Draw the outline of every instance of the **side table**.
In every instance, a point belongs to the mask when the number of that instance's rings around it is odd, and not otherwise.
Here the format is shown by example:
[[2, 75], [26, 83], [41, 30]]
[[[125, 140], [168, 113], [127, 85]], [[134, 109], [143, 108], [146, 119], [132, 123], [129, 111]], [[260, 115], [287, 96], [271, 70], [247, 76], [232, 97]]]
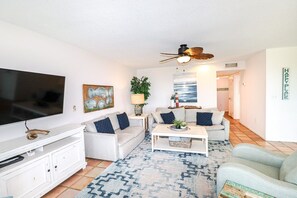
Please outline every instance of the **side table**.
[[128, 119], [137, 120], [142, 120], [142, 125], [145, 130], [145, 132], [148, 131], [148, 114], [141, 114], [140, 116], [136, 116], [135, 114], [127, 116], [130, 118]]

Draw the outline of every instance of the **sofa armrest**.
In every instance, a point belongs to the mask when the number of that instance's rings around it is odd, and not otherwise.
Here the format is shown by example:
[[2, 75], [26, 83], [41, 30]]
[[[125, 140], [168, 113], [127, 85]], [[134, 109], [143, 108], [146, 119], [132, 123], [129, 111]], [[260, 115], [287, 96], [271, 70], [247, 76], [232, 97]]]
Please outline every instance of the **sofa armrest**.
[[114, 161], [118, 159], [118, 142], [117, 135], [115, 134], [98, 133], [90, 132], [86, 131], [85, 133], [84, 131], [85, 144], [86, 156], [91, 158], [107, 160]]
[[233, 150], [232, 152], [233, 156], [245, 159], [252, 161], [258, 162], [263, 164], [280, 168], [284, 160], [286, 159], [287, 155], [273, 152], [263, 148], [259, 146], [250, 144], [242, 143], [243, 144], [238, 144]]
[[248, 187], [273, 196], [278, 197], [296, 197], [297, 193], [297, 187], [296, 185], [272, 178], [258, 171], [247, 166], [241, 164], [231, 163], [225, 163], [218, 169], [217, 178], [217, 195], [220, 192], [226, 180], [229, 180]]
[[149, 132], [151, 133], [153, 129], [153, 123], [155, 123], [155, 121], [151, 113], [150, 115], [149, 113], [148, 118], [148, 124]]
[[223, 117], [222, 124], [223, 125], [224, 125], [225, 136], [225, 140], [229, 140], [230, 125], [230, 121]]

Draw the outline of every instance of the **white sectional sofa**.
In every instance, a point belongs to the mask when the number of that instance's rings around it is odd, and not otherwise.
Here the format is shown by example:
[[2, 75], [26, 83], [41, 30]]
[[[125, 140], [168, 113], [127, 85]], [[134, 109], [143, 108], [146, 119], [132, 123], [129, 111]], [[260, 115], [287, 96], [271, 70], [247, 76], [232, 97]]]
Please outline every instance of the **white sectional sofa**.
[[[84, 134], [85, 142], [86, 157], [114, 161], [125, 158], [137, 145], [143, 141], [145, 134], [145, 130], [142, 124], [141, 120], [133, 120], [129, 119], [130, 125], [129, 127], [123, 130], [119, 129], [119, 124], [116, 116], [119, 112], [114, 113], [110, 114], [82, 123], [87, 126]], [[94, 122], [105, 118], [109, 117], [114, 130], [115, 130], [115, 134], [102, 133], [98, 133], [95, 126]]]
[[[223, 117], [224, 112], [219, 112], [216, 108], [200, 109], [192, 109], [178, 108], [174, 109], [162, 108], [158, 107], [156, 110], [149, 118], [149, 127], [151, 132], [157, 124], [163, 124], [159, 120], [154, 118], [157, 115], [161, 113], [168, 113], [172, 111], [174, 115], [177, 120], [181, 120], [187, 122], [189, 126], [192, 125], [196, 125], [196, 116], [197, 112], [211, 112], [213, 113], [213, 117], [212, 119], [214, 124], [211, 126], [203, 126], [205, 127], [207, 132], [208, 132], [208, 139], [211, 140], [229, 140], [229, 137], [230, 123], [228, 120]], [[220, 120], [219, 122], [216, 120]]]

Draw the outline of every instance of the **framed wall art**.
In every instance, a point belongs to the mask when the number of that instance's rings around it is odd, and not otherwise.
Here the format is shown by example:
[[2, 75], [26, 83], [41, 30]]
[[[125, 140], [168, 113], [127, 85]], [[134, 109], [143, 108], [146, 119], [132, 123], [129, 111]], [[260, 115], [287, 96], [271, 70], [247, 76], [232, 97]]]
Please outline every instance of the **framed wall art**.
[[290, 89], [289, 91], [290, 86], [289, 82], [291, 81], [289, 81], [290, 75], [290, 69], [288, 68], [282, 68], [282, 100], [289, 100], [289, 96], [290, 92], [289, 93]]
[[178, 93], [180, 103], [196, 103], [197, 101], [197, 80], [196, 73], [183, 73], [181, 74], [175, 74], [173, 78], [174, 78], [174, 85], [173, 83], [175, 93]]
[[93, 85], [83, 84], [83, 93], [84, 111], [85, 113], [114, 107], [114, 91], [113, 86], [99, 85]]

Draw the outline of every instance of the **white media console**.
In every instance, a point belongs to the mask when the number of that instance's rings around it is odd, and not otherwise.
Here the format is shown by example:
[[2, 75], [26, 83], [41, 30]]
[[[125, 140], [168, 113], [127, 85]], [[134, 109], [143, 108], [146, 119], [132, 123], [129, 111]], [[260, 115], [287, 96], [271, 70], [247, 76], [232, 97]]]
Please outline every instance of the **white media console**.
[[79, 170], [86, 167], [84, 140], [84, 133], [83, 135], [84, 126], [79, 124], [71, 124], [49, 130], [51, 132], [47, 135], [38, 135], [38, 138], [29, 141], [25, 136], [0, 143], [0, 161], [19, 155], [24, 156], [23, 160], [2, 168], [0, 168], [0, 197], [13, 196], [14, 198], [21, 197], [40, 197], [45, 194]]

